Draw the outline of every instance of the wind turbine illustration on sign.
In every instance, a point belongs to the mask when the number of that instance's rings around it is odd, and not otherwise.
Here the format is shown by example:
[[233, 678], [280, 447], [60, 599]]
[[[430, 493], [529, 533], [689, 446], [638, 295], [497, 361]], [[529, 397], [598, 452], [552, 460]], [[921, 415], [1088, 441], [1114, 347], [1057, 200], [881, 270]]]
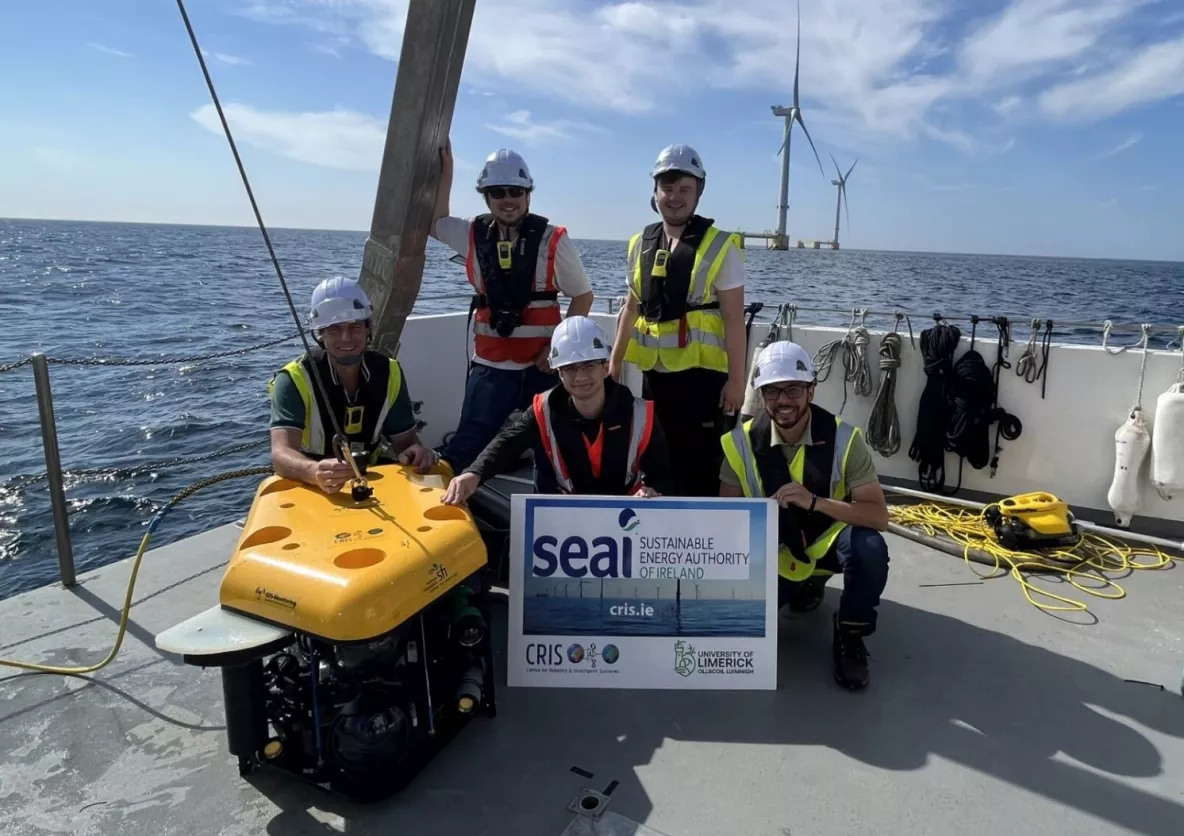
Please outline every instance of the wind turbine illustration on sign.
[[785, 129], [783, 141], [778, 153], [783, 153], [780, 188], [780, 198], [778, 206], [778, 224], [777, 231], [779, 248], [789, 248], [785, 238], [788, 201], [788, 188], [792, 131], [794, 122], [800, 124], [813, 150], [824, 178], [825, 172], [801, 114], [799, 90], [800, 44], [800, 1], [797, 10], [798, 27], [793, 90], [793, 104], [789, 107], [774, 105], [772, 111], [773, 115], [785, 118]]
[[848, 225], [850, 226], [849, 210], [845, 190], [846, 182], [858, 161], [858, 157], [844, 176], [841, 172], [832, 154], [831, 157], [835, 165], [836, 171], [839, 179], [831, 181], [833, 185], [837, 186], [838, 197], [836, 207], [836, 215], [834, 236], [832, 244], [833, 249], [839, 250], [839, 217], [840, 205], [846, 210]]

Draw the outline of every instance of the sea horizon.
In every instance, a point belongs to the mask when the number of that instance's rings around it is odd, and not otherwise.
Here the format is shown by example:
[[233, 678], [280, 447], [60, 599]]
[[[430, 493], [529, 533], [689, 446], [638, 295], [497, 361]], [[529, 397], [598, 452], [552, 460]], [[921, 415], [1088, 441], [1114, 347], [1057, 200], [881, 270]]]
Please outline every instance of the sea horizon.
[[[839, 251], [824, 246], [817, 250], [824, 252], [907, 255], [1001, 258], [1030, 260], [1099, 262], [1165, 264], [1169, 265], [1184, 264], [1184, 260], [1140, 258], [990, 251], [963, 251], [930, 249], [871, 249], [843, 245]], [[172, 227], [186, 229], [258, 230], [257, 224], [207, 223], [165, 221], [115, 220], [0, 216], [0, 221], [150, 227]], [[370, 230], [344, 227], [315, 227], [287, 226], [268, 224], [264, 219], [268, 232], [275, 231], [310, 233], [336, 233], [368, 235]], [[599, 238], [572, 235], [572, 241], [627, 245], [628, 238]], [[814, 251], [811, 247], [790, 247], [786, 252], [799, 250]], [[765, 251], [765, 246], [747, 247], [747, 249]], [[755, 233], [773, 232], [772, 229], [751, 230]]]

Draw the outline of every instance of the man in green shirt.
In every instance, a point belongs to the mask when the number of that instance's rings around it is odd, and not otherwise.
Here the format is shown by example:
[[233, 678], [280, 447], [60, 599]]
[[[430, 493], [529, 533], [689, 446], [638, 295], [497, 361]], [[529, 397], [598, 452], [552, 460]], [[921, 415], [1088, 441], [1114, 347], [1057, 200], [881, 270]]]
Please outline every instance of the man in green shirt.
[[845, 578], [838, 611], [834, 616], [834, 676], [841, 685], [855, 690], [865, 687], [870, 680], [863, 638], [874, 632], [881, 594], [887, 582], [889, 560], [886, 542], [880, 533], [889, 526], [887, 506], [870, 451], [859, 429], [813, 403], [817, 375], [808, 352], [790, 341], [773, 342], [758, 355], [753, 368], [753, 386], [760, 394], [764, 409], [720, 439], [725, 454], [720, 473], [720, 496], [772, 497], [779, 506], [779, 602], [796, 611], [810, 611], [820, 604], [828, 577], [841, 572]]
[[[360, 470], [384, 457], [415, 466], [421, 473], [433, 468], [439, 459], [436, 453], [419, 442], [410, 395], [399, 362], [369, 348], [372, 308], [368, 298], [356, 281], [335, 277], [321, 282], [313, 292], [310, 319], [314, 337], [320, 347], [289, 362], [274, 375], [269, 385], [271, 404], [271, 459], [277, 475], [317, 486], [329, 494], [341, 490], [354, 473], [347, 462], [338, 459], [333, 437], [334, 417]], [[329, 398], [325, 404], [312, 373], [314, 364]]]

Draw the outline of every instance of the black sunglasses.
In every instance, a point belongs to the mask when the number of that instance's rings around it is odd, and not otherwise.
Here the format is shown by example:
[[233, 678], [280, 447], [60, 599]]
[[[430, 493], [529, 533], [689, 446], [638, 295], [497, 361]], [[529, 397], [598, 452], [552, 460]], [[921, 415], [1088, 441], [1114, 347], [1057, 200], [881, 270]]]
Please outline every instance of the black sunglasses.
[[523, 187], [488, 187], [483, 194], [496, 200], [505, 198], [507, 195], [512, 198], [520, 198], [527, 192]]

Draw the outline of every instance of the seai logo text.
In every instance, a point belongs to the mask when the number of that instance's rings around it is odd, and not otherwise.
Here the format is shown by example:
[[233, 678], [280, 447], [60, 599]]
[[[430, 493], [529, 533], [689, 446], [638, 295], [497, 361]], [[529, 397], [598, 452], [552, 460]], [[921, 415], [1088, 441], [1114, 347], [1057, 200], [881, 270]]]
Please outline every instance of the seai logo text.
[[[617, 538], [605, 535], [596, 537], [589, 541], [578, 535], [568, 536], [561, 541], [553, 535], [544, 535], [534, 539], [532, 546], [533, 557], [532, 574], [537, 577], [550, 577], [559, 572], [565, 577], [578, 578], [590, 575], [594, 578], [633, 578], [633, 541], [628, 537]], [[626, 507], [619, 515], [618, 524], [627, 532], [637, 528], [639, 521], [634, 511]]]

